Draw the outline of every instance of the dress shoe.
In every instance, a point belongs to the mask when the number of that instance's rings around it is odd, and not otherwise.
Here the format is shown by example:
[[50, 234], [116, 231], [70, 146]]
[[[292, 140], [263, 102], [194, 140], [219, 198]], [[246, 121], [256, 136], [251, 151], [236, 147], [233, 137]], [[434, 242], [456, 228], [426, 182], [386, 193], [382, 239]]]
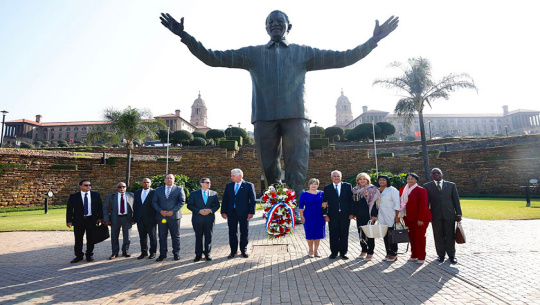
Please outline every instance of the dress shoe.
[[329, 259], [334, 259], [338, 256], [335, 254], [331, 254], [329, 257]]
[[419, 259], [415, 258], [410, 258], [409, 257], [408, 262], [415, 262]]
[[362, 252], [358, 258], [359, 259], [365, 259], [365, 258], [367, 254], [366, 252]]
[[438, 262], [443, 263], [444, 261], [444, 257], [443, 256], [439, 256], [437, 259]]
[[81, 257], [76, 257], [71, 261], [69, 262], [72, 263], [76, 263], [81, 261], [84, 259]]
[[238, 253], [230, 253], [227, 257], [227, 259], [231, 259], [235, 257], [237, 254]]
[[155, 253], [151, 253], [149, 257], [147, 258], [150, 259], [154, 259], [156, 257]]
[[142, 259], [148, 255], [145, 253], [141, 253], [141, 255], [136, 258], [138, 259]]
[[248, 258], [249, 256], [246, 252], [242, 252], [241, 255], [243, 258]]
[[458, 263], [456, 258], [454, 257], [453, 257], [449, 258], [449, 259], [452, 265], [453, 264], [457, 264]]
[[167, 257], [165, 256], [159, 256], [156, 260], [156, 262], [161, 262]]
[[178, 255], [174, 255], [174, 260], [180, 260], [180, 256]]
[[373, 256], [373, 254], [369, 255], [367, 255], [365, 259], [365, 261], [371, 261]]
[[422, 264], [426, 261], [422, 260], [417, 260], [416, 263], [418, 264]]
[[93, 256], [90, 256], [86, 258], [87, 262], [93, 262], [94, 260]]
[[131, 255], [131, 254], [127, 252], [123, 252], [122, 256], [127, 258], [132, 256]]
[[314, 254], [315, 257], [321, 257], [321, 256], [318, 252], [317, 250]]
[[388, 262], [395, 262], [397, 260], [397, 256], [390, 256], [385, 260]]
[[212, 261], [212, 257], [210, 255], [206, 255], [205, 258], [207, 261]]
[[341, 258], [345, 260], [348, 260], [349, 258], [349, 257], [345, 255], [341, 255]]
[[200, 261], [202, 258], [202, 256], [196, 256], [193, 261], [196, 262]]
[[109, 258], [109, 260], [111, 260], [116, 258], [119, 256], [116, 254], [112, 254]]

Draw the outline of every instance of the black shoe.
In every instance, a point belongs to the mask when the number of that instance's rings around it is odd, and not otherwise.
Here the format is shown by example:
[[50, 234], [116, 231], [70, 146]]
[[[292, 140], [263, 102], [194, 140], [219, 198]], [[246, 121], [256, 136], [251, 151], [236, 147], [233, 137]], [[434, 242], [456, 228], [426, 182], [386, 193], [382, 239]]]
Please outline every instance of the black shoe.
[[160, 262], [164, 260], [166, 257], [167, 256], [159, 256], [156, 260], [156, 262]]
[[227, 259], [231, 259], [235, 257], [237, 254], [237, 252], [233, 253], [230, 253], [227, 257]]
[[84, 259], [81, 257], [76, 257], [71, 261], [69, 262], [72, 263], [76, 263], [81, 261]]
[[242, 252], [241, 255], [243, 258], [248, 258], [249, 256], [246, 252]]
[[456, 258], [454, 257], [450, 257], [449, 259], [452, 265], [453, 264], [457, 264], [458, 263]]
[[444, 257], [442, 256], [440, 256], [437, 258], [438, 262], [443, 263], [444, 261]]
[[174, 260], [180, 260], [180, 256], [178, 255], [174, 255]]
[[147, 258], [150, 259], [154, 259], [156, 257], [155, 253], [151, 253], [149, 257]]
[[335, 254], [331, 254], [329, 257], [329, 259], [334, 259], [338, 256]]
[[341, 258], [345, 260], [348, 260], [349, 258], [349, 257], [345, 255], [341, 255]]
[[138, 259], [142, 259], [148, 255], [145, 253], [141, 253], [141, 255], [136, 258]]
[[109, 258], [109, 260], [112, 260], [118, 257], [118, 255], [116, 254], [112, 254]]
[[200, 261], [202, 258], [202, 256], [196, 256], [193, 261], [196, 262]]
[[131, 257], [131, 254], [128, 252], [123, 252], [122, 256], [127, 258]]
[[86, 258], [87, 262], [93, 262], [94, 260], [93, 256], [90, 256]]
[[207, 261], [212, 261], [212, 257], [210, 255], [206, 255], [205, 258]]

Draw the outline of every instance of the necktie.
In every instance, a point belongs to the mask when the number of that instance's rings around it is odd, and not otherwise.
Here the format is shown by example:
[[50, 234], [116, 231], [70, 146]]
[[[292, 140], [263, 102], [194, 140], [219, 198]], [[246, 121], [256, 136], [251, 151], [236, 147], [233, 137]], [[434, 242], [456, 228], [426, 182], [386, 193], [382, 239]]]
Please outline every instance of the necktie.
[[89, 213], [89, 206], [88, 197], [88, 193], [85, 193], [84, 202], [83, 204], [85, 216], [87, 216]]
[[236, 183], [235, 188], [235, 196], [237, 194], [240, 184], [238, 183]]
[[207, 191], [203, 191], [203, 199], [206, 206], [207, 202], [208, 196]]
[[124, 194], [121, 194], [120, 207], [120, 214], [123, 214], [121, 215], [125, 214], [125, 207]]
[[166, 198], [170, 198], [169, 197], [171, 191], [171, 187], [167, 186], [166, 189]]
[[440, 183], [440, 181], [437, 181], [437, 187], [440, 192], [442, 189]]
[[339, 193], [338, 186], [336, 183], [335, 187], [336, 193], [339, 198]]
[[142, 192], [142, 204], [144, 204], [144, 202], [147, 196], [147, 192], [148, 191], [144, 190]]

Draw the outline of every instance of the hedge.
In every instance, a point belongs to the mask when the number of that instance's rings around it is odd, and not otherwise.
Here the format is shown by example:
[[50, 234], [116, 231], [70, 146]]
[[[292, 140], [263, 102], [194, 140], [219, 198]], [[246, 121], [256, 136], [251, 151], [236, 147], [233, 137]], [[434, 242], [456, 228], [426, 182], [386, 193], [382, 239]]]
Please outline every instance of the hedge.
[[231, 137], [226, 137], [227, 140], [233, 140], [238, 142], [238, 146], [242, 146], [243, 144], [243, 138], [240, 136], [229, 136]]
[[386, 153], [379, 153], [378, 152], [377, 157], [383, 158], [388, 157], [392, 157], [392, 158], [394, 157], [394, 153], [392, 152], [388, 152]]
[[[118, 160], [122, 160], [123, 161], [127, 159], [126, 157], [108, 157], [107, 160], [107, 164], [114, 165]], [[132, 163], [134, 160], [133, 156], [131, 159]]]
[[27, 164], [23, 164], [7, 163], [0, 163], [0, 174], [2, 173], [3, 169], [24, 169], [28, 168], [28, 166]]
[[484, 156], [482, 157], [482, 161], [492, 161], [503, 160], [507, 160], [508, 158], [507, 156], [501, 155], [496, 155], [492, 156]]
[[78, 170], [78, 165], [76, 164], [55, 164], [51, 166], [51, 169], [62, 170]]
[[157, 160], [155, 161], [160, 162], [160, 161], [164, 162], [168, 160], [169, 162], [173, 162], [175, 161], [174, 158], [157, 158]]
[[310, 141], [310, 149], [321, 149], [324, 147], [329, 146], [329, 138], [311, 138]]
[[221, 140], [219, 144], [220, 146], [220, 148], [225, 148], [230, 151], [233, 150], [238, 150], [238, 142], [235, 140]]

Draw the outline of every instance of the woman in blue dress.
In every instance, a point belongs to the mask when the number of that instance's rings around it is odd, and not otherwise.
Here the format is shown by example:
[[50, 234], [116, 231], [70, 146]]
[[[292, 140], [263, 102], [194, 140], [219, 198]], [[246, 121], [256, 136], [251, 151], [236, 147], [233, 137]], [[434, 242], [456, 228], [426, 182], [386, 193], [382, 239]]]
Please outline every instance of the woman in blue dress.
[[309, 180], [309, 189], [301, 194], [299, 202], [299, 210], [302, 223], [303, 223], [309, 250], [308, 256], [312, 258], [314, 257], [320, 257], [318, 250], [319, 244], [321, 239], [325, 238], [325, 225], [326, 223], [322, 214], [321, 207], [323, 199], [323, 192], [317, 190], [319, 186], [319, 180], [314, 178]]

